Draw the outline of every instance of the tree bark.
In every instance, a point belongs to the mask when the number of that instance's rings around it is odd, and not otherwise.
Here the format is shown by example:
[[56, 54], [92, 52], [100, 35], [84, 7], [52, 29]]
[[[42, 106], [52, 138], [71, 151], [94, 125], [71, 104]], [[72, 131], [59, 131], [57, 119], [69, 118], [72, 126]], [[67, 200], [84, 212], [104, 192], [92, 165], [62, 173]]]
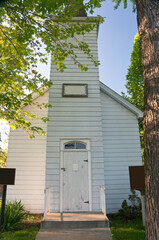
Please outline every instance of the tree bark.
[[144, 143], [145, 149], [144, 153], [145, 161], [145, 166], [146, 206], [146, 233], [145, 240], [159, 240], [159, 0], [136, 0], [137, 8], [137, 13], [138, 29], [140, 37], [141, 49], [141, 56], [143, 69], [144, 83], [145, 104], [144, 115]]

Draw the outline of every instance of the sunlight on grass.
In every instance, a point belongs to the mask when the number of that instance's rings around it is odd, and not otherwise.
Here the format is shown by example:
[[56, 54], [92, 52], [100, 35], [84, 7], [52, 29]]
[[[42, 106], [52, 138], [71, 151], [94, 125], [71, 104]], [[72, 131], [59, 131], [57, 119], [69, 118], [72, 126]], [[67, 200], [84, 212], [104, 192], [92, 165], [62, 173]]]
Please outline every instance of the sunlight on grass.
[[0, 240], [35, 240], [35, 238], [37, 234], [39, 229], [37, 228], [31, 228], [27, 229], [18, 231], [10, 232], [5, 232], [0, 234]]
[[111, 229], [113, 236], [113, 240], [144, 240], [144, 230], [140, 230], [131, 228], [120, 228], [112, 227]]

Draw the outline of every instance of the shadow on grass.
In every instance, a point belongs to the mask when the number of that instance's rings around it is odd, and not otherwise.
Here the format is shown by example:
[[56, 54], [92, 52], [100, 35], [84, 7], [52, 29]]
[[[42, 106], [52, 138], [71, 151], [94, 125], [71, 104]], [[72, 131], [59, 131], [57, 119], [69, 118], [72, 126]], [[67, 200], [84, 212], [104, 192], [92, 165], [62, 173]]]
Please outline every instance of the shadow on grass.
[[142, 224], [142, 220], [140, 219], [131, 220], [127, 220], [127, 221], [118, 216], [110, 215], [108, 217], [110, 221], [110, 225], [112, 234], [113, 236], [113, 240], [144, 240], [145, 238], [145, 230]]

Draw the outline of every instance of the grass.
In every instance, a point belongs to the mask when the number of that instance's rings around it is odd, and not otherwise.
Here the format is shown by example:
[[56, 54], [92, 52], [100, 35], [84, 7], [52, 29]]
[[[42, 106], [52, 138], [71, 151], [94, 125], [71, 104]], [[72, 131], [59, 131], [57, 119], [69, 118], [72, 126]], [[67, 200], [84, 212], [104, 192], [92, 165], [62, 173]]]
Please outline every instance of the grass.
[[12, 232], [5, 232], [0, 234], [0, 240], [35, 240], [35, 238], [38, 232], [39, 228], [33, 227], [27, 229], [14, 231]]
[[35, 240], [35, 239], [40, 227], [40, 223], [42, 219], [43, 216], [40, 214], [28, 214], [24, 217], [26, 218], [21, 222], [19, 227], [18, 229], [14, 231], [2, 232], [0, 234], [0, 240]]
[[141, 219], [129, 220], [125, 220], [120, 217], [114, 216], [115, 215], [112, 215], [108, 216], [110, 223], [111, 231], [113, 236], [113, 240], [144, 240], [145, 238], [145, 232], [144, 228], [142, 224], [142, 220]]

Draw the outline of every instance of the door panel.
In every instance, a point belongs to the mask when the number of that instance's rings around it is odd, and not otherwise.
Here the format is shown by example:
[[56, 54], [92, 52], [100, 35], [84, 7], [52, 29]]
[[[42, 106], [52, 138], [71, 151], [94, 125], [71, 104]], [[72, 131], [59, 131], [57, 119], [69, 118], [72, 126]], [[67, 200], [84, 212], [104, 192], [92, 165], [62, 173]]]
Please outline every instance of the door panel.
[[63, 211], [73, 212], [74, 211], [88, 211], [89, 209], [89, 199], [88, 168], [88, 152], [86, 151], [81, 152], [79, 151], [65, 151], [64, 154], [64, 160], [63, 167], [64, 165], [63, 178]]

